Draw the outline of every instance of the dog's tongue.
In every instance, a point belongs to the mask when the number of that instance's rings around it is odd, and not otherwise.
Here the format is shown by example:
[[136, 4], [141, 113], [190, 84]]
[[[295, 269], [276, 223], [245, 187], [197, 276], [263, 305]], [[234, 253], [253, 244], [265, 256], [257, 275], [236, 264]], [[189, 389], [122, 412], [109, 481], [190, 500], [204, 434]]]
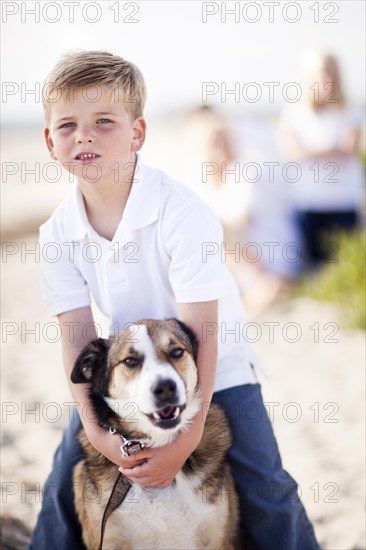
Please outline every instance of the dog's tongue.
[[159, 416], [165, 418], [170, 417], [174, 412], [176, 408], [177, 407], [168, 406], [158, 411]]

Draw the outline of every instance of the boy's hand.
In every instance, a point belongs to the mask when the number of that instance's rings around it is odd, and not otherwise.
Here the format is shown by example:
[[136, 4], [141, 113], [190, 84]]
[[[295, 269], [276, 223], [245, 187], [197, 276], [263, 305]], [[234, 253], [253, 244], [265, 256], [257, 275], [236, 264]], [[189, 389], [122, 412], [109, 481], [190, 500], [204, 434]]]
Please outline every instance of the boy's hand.
[[178, 435], [176, 439], [170, 444], [166, 446], [157, 448], [146, 448], [132, 456], [128, 457], [122, 457], [123, 466], [118, 469], [132, 481], [148, 487], [163, 488], [170, 485], [190, 454], [192, 453], [199, 443], [202, 437], [203, 425], [203, 421], [197, 421], [197, 417], [188, 432], [184, 432]]
[[192, 453], [199, 443], [202, 436], [204, 424], [199, 413], [193, 421], [189, 430], [178, 435], [176, 439], [170, 444], [166, 446], [158, 448], [146, 448], [132, 456], [128, 457], [122, 455], [120, 448], [122, 441], [118, 434], [112, 435], [106, 430], [94, 424], [89, 426], [87, 430], [87, 436], [91, 444], [102, 454], [112, 462], [116, 464], [121, 472], [132, 481], [148, 487], [162, 488], [170, 485], [188, 457]]

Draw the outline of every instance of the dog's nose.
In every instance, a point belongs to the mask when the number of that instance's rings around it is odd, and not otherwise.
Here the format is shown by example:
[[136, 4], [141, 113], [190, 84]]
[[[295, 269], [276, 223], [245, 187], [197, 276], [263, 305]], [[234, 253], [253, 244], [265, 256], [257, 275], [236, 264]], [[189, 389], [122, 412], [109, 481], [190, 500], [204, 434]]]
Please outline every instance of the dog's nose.
[[175, 381], [171, 379], [167, 379], [163, 380], [158, 380], [152, 387], [152, 393], [154, 394], [157, 406], [168, 404], [176, 404], [178, 396], [177, 393], [177, 386]]

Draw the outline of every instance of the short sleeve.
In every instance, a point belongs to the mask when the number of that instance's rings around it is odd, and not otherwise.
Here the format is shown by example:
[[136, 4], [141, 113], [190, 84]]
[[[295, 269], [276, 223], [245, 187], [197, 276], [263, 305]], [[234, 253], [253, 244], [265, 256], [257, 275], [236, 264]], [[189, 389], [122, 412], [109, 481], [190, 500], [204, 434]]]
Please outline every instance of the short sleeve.
[[41, 261], [40, 266], [40, 280], [42, 299], [47, 308], [50, 315], [54, 316], [64, 312], [86, 306], [90, 304], [90, 293], [86, 282], [74, 262], [71, 244], [66, 242], [61, 238], [59, 232], [54, 228], [55, 224], [50, 221], [42, 225], [39, 232], [40, 254]]
[[179, 210], [165, 229], [166, 233], [166, 248], [170, 259], [169, 278], [177, 303], [208, 301], [219, 299], [226, 294], [226, 269], [222, 262], [223, 233], [221, 225], [211, 210], [203, 202], [194, 200]]

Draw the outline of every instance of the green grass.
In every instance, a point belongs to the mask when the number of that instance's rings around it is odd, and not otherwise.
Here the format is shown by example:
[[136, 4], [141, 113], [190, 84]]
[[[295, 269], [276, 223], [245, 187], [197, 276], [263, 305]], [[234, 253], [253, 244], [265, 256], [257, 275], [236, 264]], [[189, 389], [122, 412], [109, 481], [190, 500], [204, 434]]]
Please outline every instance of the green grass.
[[360, 231], [353, 233], [340, 233], [332, 236], [332, 241], [337, 244], [337, 252], [334, 256], [335, 263], [327, 263], [317, 272], [306, 276], [301, 279], [295, 290], [296, 295], [306, 296], [317, 300], [337, 303], [341, 307], [343, 326], [349, 328], [357, 328], [366, 330], [366, 319], [365, 262], [365, 234]]

